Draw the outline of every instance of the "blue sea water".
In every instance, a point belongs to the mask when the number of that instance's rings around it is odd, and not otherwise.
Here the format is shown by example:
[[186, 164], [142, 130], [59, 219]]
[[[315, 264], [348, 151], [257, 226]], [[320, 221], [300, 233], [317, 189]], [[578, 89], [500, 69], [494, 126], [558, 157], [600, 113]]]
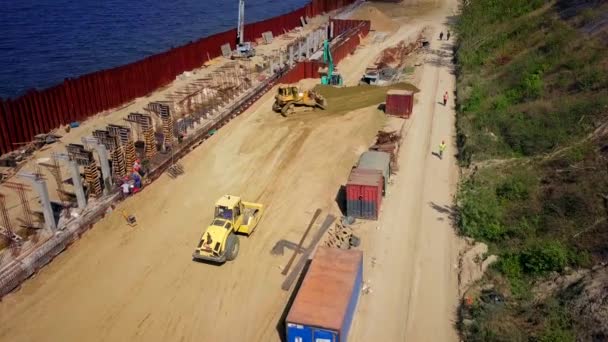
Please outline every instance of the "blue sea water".
[[[74, 77], [99, 70], [132, 62], [142, 58], [236, 26], [238, 0], [17, 0], [0, 0], [0, 98], [15, 97], [32, 88], [42, 89], [61, 82], [68, 77]], [[257, 21], [292, 11], [306, 4], [309, 0], [246, 0], [246, 22]]]

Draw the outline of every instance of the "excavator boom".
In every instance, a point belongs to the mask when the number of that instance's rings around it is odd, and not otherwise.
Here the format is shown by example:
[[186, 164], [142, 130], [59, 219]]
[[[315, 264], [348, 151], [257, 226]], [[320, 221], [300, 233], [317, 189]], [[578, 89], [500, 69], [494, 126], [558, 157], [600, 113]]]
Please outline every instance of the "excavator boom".
[[343, 82], [342, 76], [335, 72], [335, 67], [333, 59], [331, 52], [329, 41], [325, 39], [324, 43], [323, 58], [324, 63], [327, 65], [327, 74], [321, 77], [321, 84], [325, 85], [329, 85], [342, 86]]

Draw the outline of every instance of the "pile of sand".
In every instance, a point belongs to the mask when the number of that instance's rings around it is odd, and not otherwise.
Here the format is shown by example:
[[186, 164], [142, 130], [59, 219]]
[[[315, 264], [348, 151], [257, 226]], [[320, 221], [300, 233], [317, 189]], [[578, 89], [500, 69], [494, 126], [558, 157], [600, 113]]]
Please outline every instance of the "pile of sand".
[[349, 17], [350, 19], [365, 20], [371, 20], [371, 30], [379, 31], [384, 32], [393, 32], [398, 29], [398, 25], [388, 16], [376, 8], [370, 5], [363, 5], [355, 10]]

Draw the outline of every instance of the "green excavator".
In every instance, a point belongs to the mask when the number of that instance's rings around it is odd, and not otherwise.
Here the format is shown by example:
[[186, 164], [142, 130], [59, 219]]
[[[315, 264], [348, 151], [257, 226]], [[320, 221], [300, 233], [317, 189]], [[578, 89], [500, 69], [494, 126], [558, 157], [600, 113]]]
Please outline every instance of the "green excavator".
[[327, 69], [322, 72], [324, 74], [321, 78], [321, 84], [325, 85], [342, 86], [343, 84], [343, 79], [341, 75], [337, 72], [336, 72], [333, 60], [331, 53], [329, 41], [325, 39], [324, 43], [323, 58], [324, 63], [327, 65]]

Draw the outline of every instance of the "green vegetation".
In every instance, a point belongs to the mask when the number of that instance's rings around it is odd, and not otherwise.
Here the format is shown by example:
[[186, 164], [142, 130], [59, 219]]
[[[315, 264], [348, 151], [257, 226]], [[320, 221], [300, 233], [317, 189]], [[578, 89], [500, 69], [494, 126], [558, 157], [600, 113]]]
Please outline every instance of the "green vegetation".
[[461, 166], [467, 168], [469, 176], [462, 181], [457, 198], [459, 233], [488, 243], [490, 252], [500, 257], [482, 281], [491, 285], [493, 295], [503, 299], [500, 305], [491, 300], [483, 300], [483, 290], [473, 305], [464, 310], [473, 323], [461, 324], [462, 335], [469, 341], [572, 341], [586, 333], [567, 309], [567, 302], [550, 296], [539, 303], [534, 297], [534, 287], [552, 274], [561, 273], [570, 268], [588, 267], [608, 258], [608, 238], [606, 218], [608, 209], [608, 171], [606, 164], [608, 133], [604, 128], [608, 111], [608, 51], [605, 40], [587, 34], [581, 27], [598, 20], [600, 9], [577, 8], [579, 14], [568, 18], [561, 18], [557, 6], [570, 6], [566, 1], [550, 2], [538, 0], [465, 0], [456, 28], [459, 38], [455, 53], [458, 77], [457, 88], [457, 141]]

